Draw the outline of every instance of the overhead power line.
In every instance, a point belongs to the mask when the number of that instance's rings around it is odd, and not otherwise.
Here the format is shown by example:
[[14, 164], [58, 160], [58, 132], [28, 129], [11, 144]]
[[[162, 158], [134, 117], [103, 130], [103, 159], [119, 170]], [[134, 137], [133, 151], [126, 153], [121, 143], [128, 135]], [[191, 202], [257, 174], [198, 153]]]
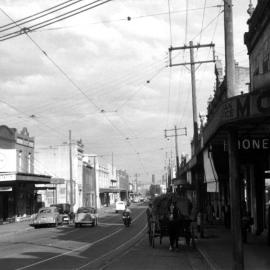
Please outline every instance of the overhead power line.
[[[0, 26], [0, 32], [2, 32], [16, 27], [25, 23], [33, 21], [63, 9], [78, 3], [79, 2], [84, 1], [82, 0], [78, 0], [74, 2], [74, 0], [70, 0], [49, 8], [37, 13], [31, 15], [15, 21], [13, 22], [11, 22], [2, 26]], [[68, 3], [71, 2], [73, 3]], [[68, 5], [65, 5], [66, 4]]]
[[[45, 56], [64, 76], [74, 87], [77, 90], [99, 111], [101, 111], [101, 108], [91, 99], [88, 96], [71, 78], [53, 59], [49, 56], [33, 38], [27, 33], [25, 33], [27, 36], [34, 44]], [[139, 153], [134, 147], [130, 141], [126, 140], [127, 136], [110, 120], [106, 114], [102, 114], [103, 116], [109, 123], [113, 128], [115, 130], [119, 133], [124, 140], [132, 149], [137, 155], [138, 159], [139, 162], [144, 172], [146, 170], [145, 169]], [[7, 13], [2, 10], [2, 11], [11, 21], [15, 22]], [[104, 2], [108, 2], [113, 0], [108, 0]], [[20, 26], [17, 27], [21, 28]]]
[[[44, 27], [55, 23], [69, 18], [82, 13], [99, 6], [112, 1], [114, 0], [98, 0], [91, 3], [70, 11], [46, 20], [29, 26], [21, 27], [19, 26], [22, 24], [16, 24], [15, 20], [13, 22], [17, 25], [15, 26], [20, 27], [20, 30], [0, 36], [0, 41], [4, 41], [27, 33]], [[5, 11], [1, 8], [0, 8], [2, 12], [6, 15]]]
[[[98, 22], [94, 22], [90, 24], [104, 23], [108, 23], [118, 21], [129, 21], [137, 19], [142, 19], [148, 17], [159, 16], [168, 15], [168, 12], [161, 12], [159, 13], [155, 13], [138, 16], [133, 16], [135, 17], [128, 16], [124, 18], [113, 20], [107, 20]], [[29, 26], [22, 27], [25, 31], [32, 32], [36, 31], [40, 29], [58, 22], [67, 18], [72, 17], [70, 16], [69, 16], [62, 19], [56, 20], [56, 17], [50, 19], [51, 21], [52, 22], [46, 24], [47, 20], [39, 22], [38, 24], [34, 24]], [[15, 32], [8, 33], [4, 35], [0, 36], [0, 41], [4, 41], [21, 35], [24, 34], [24, 31], [13, 31]], [[16, 23], [21, 25], [20, 22], [28, 18], [36, 16], [36, 14], [27, 17], [16, 21], [14, 21], [14, 23], [8, 24], [1, 26], [0, 27], [0, 32], [4, 32], [8, 29], [1, 30], [1, 28], [7, 27], [8, 26], [13, 25], [13, 29], [15, 27], [17, 27], [13, 24]], [[188, 11], [196, 11], [201, 10], [207, 8], [216, 8], [220, 6], [218, 5], [212, 5], [214, 6], [209, 6], [201, 8], [198, 8], [188, 9]], [[43, 29], [47, 31], [52, 30], [59, 30], [67, 28], [74, 27], [75, 26], [64, 26], [60, 27], [56, 27]], [[183, 12], [187, 12], [187, 10], [173, 10], [175, 11], [170, 11], [170, 14], [174, 14]], [[42, 17], [37, 17], [27, 22], [27, 23], [34, 22]], [[83, 12], [88, 10], [88, 9], [81, 11]], [[22, 24], [26, 24], [25, 20]], [[79, 2], [79, 0], [75, 2], [75, 3]], [[60, 15], [64, 17], [64, 14]], [[71, 15], [74, 16], [78, 14], [76, 14]], [[103, 4], [104, 3], [100, 3], [99, 5]], [[103, 0], [98, 0], [101, 1], [105, 1]], [[98, 6], [97, 4], [95, 7]]]

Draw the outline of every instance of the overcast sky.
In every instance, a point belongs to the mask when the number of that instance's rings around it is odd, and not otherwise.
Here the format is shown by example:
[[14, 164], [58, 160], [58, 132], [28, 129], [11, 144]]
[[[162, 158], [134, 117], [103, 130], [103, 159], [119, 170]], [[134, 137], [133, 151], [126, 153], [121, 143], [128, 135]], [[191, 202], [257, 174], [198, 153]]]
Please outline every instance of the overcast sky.
[[[36, 149], [50, 146], [59, 145], [68, 140], [68, 131], [71, 130], [73, 140], [83, 139], [86, 153], [95, 153], [109, 163], [114, 152], [114, 164], [120, 169], [126, 169], [132, 179], [137, 172], [140, 181], [151, 181], [151, 175], [155, 174], [157, 180], [161, 179], [164, 167], [169, 157], [175, 158], [174, 139], [164, 140], [164, 129], [173, 129], [175, 125], [179, 128], [187, 127], [187, 136], [178, 137], [179, 153], [190, 153], [190, 141], [192, 137], [192, 110], [190, 72], [186, 66], [168, 68], [168, 47], [182, 46], [190, 41], [203, 44], [215, 43], [217, 56], [224, 61], [224, 26], [221, 0], [113, 0], [73, 17], [29, 33], [0, 42], [0, 110], [1, 124], [20, 129], [27, 127], [31, 136], [35, 137]], [[64, 0], [1, 0], [0, 26], [25, 17], [64, 2]], [[247, 49], [243, 43], [243, 35], [248, 29], [246, 23], [249, 17], [246, 11], [250, 0], [234, 0], [234, 25], [235, 59], [242, 66], [248, 67]], [[196, 77], [198, 112], [205, 113], [208, 99], [214, 88], [214, 65], [210, 63], [197, 66]], [[208, 48], [195, 50], [196, 60], [204, 60], [212, 57], [212, 52]], [[181, 49], [173, 59], [173, 63], [189, 61], [189, 54]], [[93, 2], [93, 0], [85, 0], [77, 3], [74, 8]], [[1, 32], [1, 36], [19, 30], [18, 27]], [[172, 131], [168, 131], [168, 135], [173, 135]], [[39, 22], [46, 19], [42, 17]]]

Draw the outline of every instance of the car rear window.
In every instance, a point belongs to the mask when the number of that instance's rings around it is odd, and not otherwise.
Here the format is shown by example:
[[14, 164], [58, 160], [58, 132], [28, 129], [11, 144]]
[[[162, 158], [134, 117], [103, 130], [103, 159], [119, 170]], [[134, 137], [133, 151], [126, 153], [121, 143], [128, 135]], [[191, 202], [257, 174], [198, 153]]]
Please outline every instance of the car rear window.
[[78, 211], [78, 213], [89, 213], [90, 211], [90, 209], [86, 208], [79, 208]]
[[48, 213], [52, 213], [52, 209], [42, 209], [38, 212], [43, 214]]

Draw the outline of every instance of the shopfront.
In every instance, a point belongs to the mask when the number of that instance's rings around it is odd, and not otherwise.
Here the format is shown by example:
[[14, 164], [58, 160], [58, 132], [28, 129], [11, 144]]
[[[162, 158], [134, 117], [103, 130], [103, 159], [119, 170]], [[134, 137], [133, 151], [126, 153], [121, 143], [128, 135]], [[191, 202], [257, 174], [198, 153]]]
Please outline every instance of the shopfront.
[[39, 206], [38, 198], [35, 186], [35, 184], [46, 183], [50, 183], [50, 176], [39, 175], [22, 173], [0, 173], [0, 221], [14, 221], [18, 217], [23, 217], [28, 216], [36, 212]]

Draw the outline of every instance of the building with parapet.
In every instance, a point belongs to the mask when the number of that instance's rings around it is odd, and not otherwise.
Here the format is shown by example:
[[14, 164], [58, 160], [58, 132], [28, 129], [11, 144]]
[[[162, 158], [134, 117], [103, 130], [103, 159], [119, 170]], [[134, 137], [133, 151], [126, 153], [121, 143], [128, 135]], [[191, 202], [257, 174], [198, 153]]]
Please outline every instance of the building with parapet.
[[[83, 156], [84, 146], [81, 140], [78, 141], [72, 142], [70, 146], [68, 143], [63, 143], [62, 145], [47, 147], [36, 149], [35, 155], [36, 161], [35, 169], [40, 171], [47, 172], [55, 178], [62, 179], [55, 184], [56, 191], [48, 190], [48, 185], [44, 186], [45, 191], [41, 192], [42, 198], [46, 206], [57, 203], [67, 203], [72, 205], [73, 211], [76, 211], [79, 207], [83, 206], [83, 170], [88, 168], [84, 166], [83, 160]], [[70, 164], [72, 164], [72, 168], [70, 168]], [[89, 175], [86, 172], [85, 175]]]
[[50, 183], [51, 176], [47, 174], [34, 173], [34, 155], [35, 143], [34, 138], [29, 135], [27, 128], [23, 128], [19, 133], [16, 128], [10, 128], [4, 125], [0, 126], [0, 221], [14, 221], [17, 219], [28, 216], [36, 212], [41, 205], [40, 202], [40, 198], [38, 195], [38, 191], [37, 184], [46, 183]]

